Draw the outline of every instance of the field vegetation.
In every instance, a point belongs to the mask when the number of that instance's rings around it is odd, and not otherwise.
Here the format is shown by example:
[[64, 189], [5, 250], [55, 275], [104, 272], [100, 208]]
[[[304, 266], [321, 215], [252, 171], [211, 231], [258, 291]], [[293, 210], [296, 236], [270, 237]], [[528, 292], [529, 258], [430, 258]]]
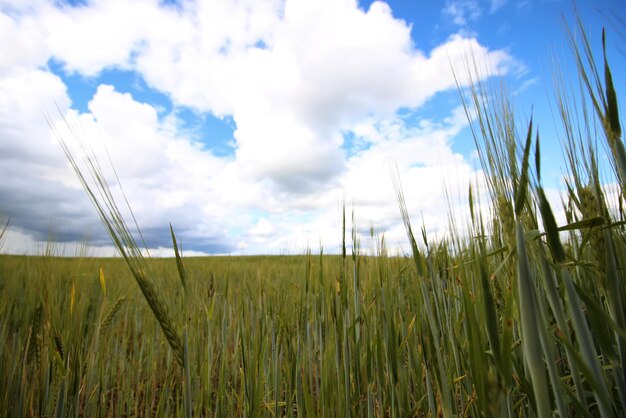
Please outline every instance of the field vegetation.
[[[151, 259], [141, 251], [141, 239], [123, 218], [96, 159], [78, 160], [64, 137], [64, 149], [121, 255], [120, 259], [56, 258], [53, 244], [40, 257], [0, 256], [0, 410], [4, 416], [107, 417], [119, 416], [374, 417], [510, 417], [519, 416], [606, 417], [623, 416], [626, 405], [626, 341], [624, 197], [626, 162], [616, 95], [606, 56], [594, 58], [583, 30], [576, 30], [570, 37], [578, 67], [578, 83], [555, 77], [556, 112], [563, 123], [563, 145], [569, 166], [562, 198], [565, 221], [558, 224], [541, 181], [540, 135], [531, 122], [520, 127], [505, 90], [476, 82], [468, 95], [462, 93], [468, 115], [477, 115], [472, 127], [486, 178], [488, 202], [479, 202], [476, 185], [469, 187], [470, 212], [462, 222], [450, 216], [451, 235], [434, 243], [412, 227], [399, 178], [395, 178], [396, 193], [412, 251], [407, 257], [389, 255], [383, 236], [376, 236], [376, 253], [364, 256], [344, 211], [342, 255], [313, 254], [285, 257], [215, 257]], [[174, 249], [180, 248], [171, 228]]]

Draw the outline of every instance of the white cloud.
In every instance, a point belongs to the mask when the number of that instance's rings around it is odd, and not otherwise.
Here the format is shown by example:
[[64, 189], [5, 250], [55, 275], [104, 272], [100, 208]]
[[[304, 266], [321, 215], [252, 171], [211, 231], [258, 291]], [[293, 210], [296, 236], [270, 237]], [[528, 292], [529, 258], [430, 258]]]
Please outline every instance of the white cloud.
[[[443, 13], [451, 18], [453, 23], [459, 26], [467, 26], [470, 22], [475, 21], [481, 16], [482, 12], [478, 0], [454, 0], [450, 1], [447, 1], [446, 5], [443, 10]], [[496, 4], [499, 0], [495, 0]]]
[[[0, 180], [0, 193], [3, 197], [0, 201], [0, 214], [12, 217], [12, 225], [36, 233], [36, 239], [43, 239], [47, 233], [51, 223], [65, 220], [74, 225], [74, 232], [79, 228], [89, 229], [98, 223], [86, 221], [85, 211], [89, 208], [87, 199], [79, 188], [77, 180], [67, 169], [67, 164], [43, 116], [47, 112], [54, 108], [54, 103], [67, 103], [66, 87], [58, 77], [46, 71], [35, 69], [29, 71], [22, 69], [0, 78]], [[52, 122], [60, 123], [60, 119], [53, 117]]]
[[5, 46], [1, 55], [0, 53], [0, 78], [17, 71], [33, 68], [44, 63], [49, 55], [46, 46], [40, 40], [46, 35], [39, 25], [31, 19], [16, 20], [6, 14], [0, 13], [0, 38]]
[[141, 45], [148, 26], [163, 27], [162, 13], [155, 7], [155, 2], [142, 0], [129, 2], [125, 1], [106, 1], [98, 0], [89, 3], [89, 7], [72, 7], [66, 6], [61, 8], [49, 7], [42, 12], [45, 17], [41, 21], [48, 34], [47, 41], [51, 54], [63, 62], [68, 70], [80, 72], [85, 75], [94, 75], [104, 68], [111, 66], [128, 67], [132, 60], [132, 55]]
[[[0, 178], [2, 195], [22, 198], [3, 200], [0, 211], [18, 218], [16, 225], [34, 241], [41, 240], [50, 218], [70, 217], [63, 237], [77, 236], [83, 229], [95, 229], [100, 244], [105, 239], [96, 218], [41, 116], [41, 108], [56, 116], [53, 102], [71, 104], [61, 79], [46, 69], [50, 58], [62, 63], [66, 70], [90, 77], [111, 66], [137, 72], [151, 87], [169, 95], [175, 105], [232, 118], [236, 125], [234, 156], [219, 158], [190, 136], [176, 122], [176, 109], [164, 118], [151, 103], [143, 103], [109, 85], [100, 85], [83, 115], [70, 110], [64, 116], [80, 125], [84, 135], [106, 164], [105, 144], [139, 221], [153, 247], [167, 248], [167, 225], [170, 220], [192, 248], [216, 252], [282, 250], [305, 245], [317, 246], [322, 236], [326, 247], [339, 243], [338, 206], [343, 196], [357, 206], [357, 217], [385, 228], [399, 241], [403, 236], [390, 179], [390, 164], [398, 163], [410, 209], [433, 220], [433, 230], [444, 231], [442, 182], [463, 188], [475, 173], [465, 159], [451, 151], [451, 141], [465, 125], [464, 115], [456, 109], [446, 120], [423, 121], [420, 127], [409, 127], [395, 114], [399, 108], [418, 108], [440, 92], [456, 89], [450, 63], [463, 71], [468, 51], [487, 69], [483, 76], [506, 72], [517, 63], [507, 52], [490, 50], [471, 37], [455, 35], [429, 52], [415, 48], [408, 24], [394, 18], [387, 4], [375, 1], [367, 12], [358, 8], [354, 0], [224, 1], [183, 2], [175, 6], [162, 6], [158, 0], [124, 1], [93, 0], [83, 7], [59, 6], [53, 1], [0, 3], [0, 37], [9, 36], [14, 47], [0, 58]], [[474, 2], [461, 2], [448, 12], [455, 18], [476, 19], [480, 13]], [[345, 151], [344, 134], [351, 131], [363, 147]], [[120, 187], [111, 180], [113, 191]]]
[[[294, 192], [313, 191], [329, 183], [342, 171], [341, 130], [371, 114], [391, 114], [399, 107], [418, 107], [435, 94], [455, 86], [450, 67], [450, 60], [456, 62], [472, 48], [480, 60], [490, 61], [490, 70], [504, 72], [512, 60], [505, 52], [490, 52], [474, 39], [456, 36], [427, 55], [413, 46], [409, 28], [404, 22], [394, 19], [386, 3], [375, 2], [367, 12], [358, 9], [353, 1], [338, 1], [289, 1], [282, 8], [278, 2], [256, 2], [234, 9], [225, 6], [217, 11], [212, 3], [194, 9], [193, 34], [167, 41], [147, 35], [136, 57], [136, 68], [152, 86], [169, 93], [176, 102], [219, 115], [232, 115], [236, 125], [237, 157], [249, 179], [267, 179], [275, 184], [278, 190], [289, 190]], [[184, 14], [168, 16], [173, 27], [185, 27], [181, 22], [189, 17]], [[251, 16], [259, 16], [259, 25], [249, 25]], [[216, 16], [221, 16], [222, 23], [215, 23]]]
[[373, 143], [371, 147], [349, 159], [349, 172], [344, 179], [344, 188], [351, 191], [351, 197], [360, 209], [358, 217], [379, 222], [392, 219], [399, 223], [397, 206], [391, 182], [391, 172], [397, 168], [405, 191], [407, 204], [412, 213], [439, 218], [430, 227], [440, 232], [445, 229], [447, 220], [441, 211], [446, 205], [446, 199], [443, 192], [445, 186], [454, 194], [459, 190], [465, 190], [475, 173], [469, 162], [451, 150], [451, 141], [467, 124], [465, 117], [460, 109], [456, 109], [445, 122], [429, 124], [425, 123], [423, 128], [408, 128], [399, 120], [384, 121], [371, 127]]
[[251, 235], [261, 236], [265, 237], [271, 235], [275, 230], [274, 226], [265, 218], [260, 218], [257, 224], [250, 231]]
[[[64, 132], [64, 118], [80, 128], [79, 135], [94, 149], [107, 173], [113, 190], [120, 191], [108, 164], [106, 153], [110, 154], [134, 210], [148, 236], [154, 235], [154, 245], [168, 245], [159, 236], [166, 237], [167, 226], [170, 221], [182, 229], [193, 229], [195, 234], [189, 235], [198, 248], [228, 248], [229, 244], [224, 231], [203, 219], [210, 217], [220, 219], [225, 213], [206, 203], [214, 193], [210, 182], [227, 163], [186, 138], [177, 136], [160, 123], [152, 106], [136, 102], [130, 95], [118, 93], [112, 86], [101, 85], [89, 105], [90, 113], [79, 115], [72, 111], [62, 114], [57, 112], [55, 103], [68, 103], [65, 87], [57, 76], [45, 71], [33, 71], [0, 79], [0, 128], [2, 132], [0, 166], [0, 191], [4, 197], [0, 203], [0, 213], [12, 217], [12, 224], [26, 232], [37, 232], [31, 239], [38, 241], [44, 240], [52, 224], [57, 239], [64, 241], [88, 232], [93, 233], [95, 244], [107, 241], [93, 209], [69, 167], [44, 118], [44, 113]], [[65, 137], [71, 144], [71, 135], [66, 133]], [[216, 246], [211, 240], [221, 241]]]

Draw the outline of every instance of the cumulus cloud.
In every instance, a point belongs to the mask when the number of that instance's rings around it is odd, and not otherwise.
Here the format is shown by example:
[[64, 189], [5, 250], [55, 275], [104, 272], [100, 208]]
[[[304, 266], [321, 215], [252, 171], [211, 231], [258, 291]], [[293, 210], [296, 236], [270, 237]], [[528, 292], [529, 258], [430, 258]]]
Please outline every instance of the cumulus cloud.
[[[316, 245], [320, 235], [331, 236], [337, 225], [337, 206], [345, 195], [362, 209], [360, 216], [401, 232], [388, 170], [395, 161], [413, 198], [407, 201], [415, 210], [441, 220], [440, 178], [456, 184], [466, 182], [473, 172], [463, 157], [451, 151], [451, 141], [465, 125], [464, 116], [457, 109], [447, 119], [424, 122], [421, 127], [407, 127], [396, 111], [421, 107], [439, 93], [457, 88], [450, 64], [464, 69], [469, 50], [486, 70], [482, 76], [505, 73], [518, 63], [504, 50], [490, 50], [473, 37], [456, 34], [429, 51], [418, 49], [411, 38], [411, 26], [395, 18], [388, 4], [376, 1], [365, 11], [353, 0], [300, 0], [192, 1], [166, 5], [156, 0], [124, 1], [94, 0], [79, 6], [50, 1], [29, 2], [0, 1], [0, 35], [16, 46], [0, 58], [0, 179], [1, 195], [0, 212], [17, 218], [16, 226], [35, 240], [42, 239], [51, 219], [69, 218], [67, 241], [86, 229], [96, 229], [101, 244], [105, 239], [89, 204], [63, 157], [40, 111], [54, 108], [54, 102], [71, 105], [64, 117], [76, 122], [99, 155], [106, 160], [104, 145], [118, 172], [130, 202], [152, 247], [167, 248], [167, 223], [172, 221], [192, 249], [209, 252], [254, 251], [302, 244], [304, 236]], [[51, 58], [62, 65], [63, 71], [96, 80], [99, 73], [113, 67], [137, 73], [150, 87], [169, 96], [175, 110], [165, 116], [149, 103], [144, 103], [108, 84], [99, 85], [84, 114], [74, 111], [62, 80], [47, 68]], [[233, 156], [218, 157], [178, 126], [175, 109], [183, 106], [198, 112], [231, 117], [235, 124]], [[447, 3], [446, 11], [456, 21], [476, 19], [481, 13], [475, 1]], [[346, 150], [345, 135], [351, 134], [363, 147]], [[435, 221], [436, 229], [443, 230], [443, 222]], [[112, 180], [113, 190], [119, 193], [119, 185]], [[53, 122], [62, 123], [60, 114]]]
[[441, 211], [447, 204], [443, 190], [447, 188], [454, 196], [460, 190], [465, 190], [470, 182], [478, 174], [468, 160], [451, 150], [451, 140], [468, 124], [462, 109], [458, 108], [442, 121], [425, 123], [421, 126], [409, 128], [397, 118], [376, 123], [360, 128], [365, 140], [372, 144], [369, 148], [351, 157], [349, 161], [350, 169], [344, 179], [344, 188], [351, 191], [351, 197], [360, 209], [360, 216], [366, 219], [399, 221], [394, 191], [391, 185], [391, 172], [397, 170], [405, 187], [407, 205], [413, 213], [433, 218], [433, 222], [427, 223], [434, 231], [443, 234], [447, 226], [447, 219], [441, 216]]
[[[117, 92], [112, 86], [101, 85], [89, 104], [90, 113], [80, 114], [70, 110], [60, 115], [56, 108], [56, 104], [69, 102], [64, 85], [58, 77], [46, 71], [35, 70], [0, 79], [0, 127], [2, 134], [0, 161], [0, 192], [4, 198], [0, 201], [0, 213], [12, 217], [12, 224], [24, 233], [16, 238], [22, 239], [29, 234], [33, 241], [44, 241], [50, 231], [57, 240], [68, 241], [79, 239], [86, 234], [93, 234], [91, 240], [95, 245], [108, 242], [88, 199], [69, 167], [53, 134], [43, 116], [47, 114], [71, 145], [72, 135], [64, 131], [65, 119], [79, 128], [78, 135], [94, 149], [104, 167], [108, 165], [107, 154], [111, 156], [131, 203], [149, 243], [154, 247], [169, 245], [166, 233], [167, 224], [171, 221], [183, 230], [192, 229], [194, 233], [187, 236], [196, 248], [226, 253], [230, 248], [224, 231], [211, 222], [201, 221], [213, 215], [211, 207], [202, 196], [213, 196], [210, 182], [226, 163], [187, 138], [179, 137], [158, 120], [156, 111], [151, 105], [137, 102], [129, 95]], [[111, 169], [107, 169], [111, 187], [122, 203], [122, 198]]]
[[[215, 192], [214, 180], [228, 162], [215, 156], [200, 144], [171, 130], [170, 126], [159, 121], [156, 110], [152, 105], [135, 101], [131, 95], [117, 92], [113, 86], [101, 85], [88, 105], [90, 113], [79, 116], [78, 122], [85, 132], [83, 139], [97, 138], [94, 148], [96, 155], [110, 157], [120, 178], [131, 205], [144, 230], [144, 234], [154, 246], [167, 246], [169, 242], [163, 232], [168, 223], [172, 222], [183, 231], [192, 230], [193, 234], [186, 234], [196, 248], [222, 252], [230, 248], [225, 233], [219, 226], [223, 223], [204, 221], [213, 218], [219, 222], [224, 213], [220, 210], [216, 213], [217, 205], [206, 203], [221, 197]], [[114, 192], [119, 185], [113, 183]]]
[[[66, 69], [90, 76], [110, 66], [134, 69], [139, 72], [151, 86], [170, 95], [175, 103], [219, 115], [232, 115], [236, 125], [237, 156], [251, 177], [269, 179], [278, 188], [296, 192], [311, 191], [326, 184], [341, 172], [343, 156], [338, 149], [342, 141], [340, 130], [370, 114], [390, 114], [400, 107], [418, 107], [439, 91], [455, 87], [449, 64], [472, 48], [497, 71], [512, 61], [506, 53], [488, 51], [472, 38], [453, 37], [427, 55], [413, 46], [408, 25], [394, 18], [387, 4], [375, 1], [367, 11], [360, 10], [354, 1], [260, 1], [238, 3], [222, 2], [183, 3], [180, 7], [160, 7], [157, 2], [144, 0], [138, 3], [94, 1], [89, 7], [46, 7], [40, 13], [50, 54], [63, 63]], [[471, 16], [475, 8], [468, 2], [453, 6]]]
[[12, 225], [23, 228], [34, 233], [36, 239], [43, 239], [52, 221], [71, 220], [67, 221], [88, 229], [89, 224], [84, 222], [88, 203], [82, 192], [78, 189], [76, 180], [68, 173], [65, 161], [56, 144], [42, 113], [43, 110], [53, 108], [55, 102], [68, 102], [65, 87], [60, 78], [46, 71], [36, 70], [15, 72], [11, 75], [0, 78], [0, 128], [1, 132], [0, 151], [0, 193], [3, 197], [0, 201], [0, 213], [12, 217]]

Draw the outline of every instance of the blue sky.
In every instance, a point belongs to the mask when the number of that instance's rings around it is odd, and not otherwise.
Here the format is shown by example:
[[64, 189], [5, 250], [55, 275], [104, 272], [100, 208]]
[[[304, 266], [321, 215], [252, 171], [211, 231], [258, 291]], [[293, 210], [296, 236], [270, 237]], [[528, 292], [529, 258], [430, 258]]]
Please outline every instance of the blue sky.
[[[466, 193], [469, 183], [481, 181], [480, 167], [450, 65], [459, 75], [470, 50], [483, 69], [483, 81], [505, 80], [522, 127], [532, 113], [541, 133], [545, 177], [556, 199], [564, 165], [550, 105], [555, 58], [567, 78], [576, 76], [565, 37], [565, 21], [573, 24], [573, 3], [565, 0], [522, 0], [378, 1], [326, 0], [104, 1], [0, 0], [0, 37], [5, 45], [0, 65], [0, 216], [11, 217], [11, 227], [1, 251], [13, 253], [36, 253], [51, 239], [69, 254], [86, 241], [95, 256], [114, 253], [94, 211], [63, 156], [56, 137], [42, 116], [46, 114], [60, 127], [64, 117], [81, 126], [81, 136], [104, 162], [107, 149], [153, 253], [169, 255], [168, 223], [172, 222], [189, 254], [221, 254], [298, 253], [309, 247], [336, 251], [341, 240], [340, 211], [342, 200], [354, 208], [360, 229], [376, 228], [395, 249], [404, 246], [404, 232], [392, 189], [391, 167], [398, 167], [412, 218], [435, 237], [445, 237], [447, 226], [445, 187], [453, 197], [452, 208], [463, 217], [467, 211]], [[586, 1], [576, 3], [598, 53], [601, 27], [608, 29], [608, 51], [621, 104], [625, 101], [626, 35], [625, 0]], [[110, 176], [113, 192], [120, 190]]]

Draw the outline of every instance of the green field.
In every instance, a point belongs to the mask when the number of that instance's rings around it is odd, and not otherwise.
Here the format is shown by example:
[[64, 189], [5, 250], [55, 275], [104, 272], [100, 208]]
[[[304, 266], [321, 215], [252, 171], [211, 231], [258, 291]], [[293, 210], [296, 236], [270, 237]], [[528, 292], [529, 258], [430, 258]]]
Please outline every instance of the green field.
[[[580, 86], [587, 100], [587, 113], [576, 113], [575, 100], [557, 79], [557, 108], [563, 121], [565, 154], [570, 163], [567, 188], [561, 192], [566, 221], [558, 226], [541, 181], [540, 135], [529, 122], [521, 130], [504, 91], [476, 84], [465, 102], [467, 111], [478, 115], [474, 131], [483, 166], [490, 205], [478, 203], [479, 190], [469, 187], [470, 213], [450, 219], [452, 235], [437, 242], [427, 242], [426, 234], [412, 228], [398, 179], [395, 190], [413, 253], [405, 257], [388, 254], [383, 236], [372, 237], [378, 242], [376, 255], [361, 255], [358, 238], [344, 218], [342, 255], [306, 254], [301, 256], [150, 259], [144, 256], [119, 211], [95, 159], [87, 162], [87, 171], [79, 169], [68, 148], [64, 148], [84, 183], [105, 226], [124, 259], [56, 258], [53, 245], [44, 256], [0, 256], [0, 414], [9, 417], [36, 416], [159, 416], [241, 416], [412, 417], [623, 416], [626, 405], [626, 289], [623, 270], [626, 263], [624, 191], [626, 187], [626, 158], [612, 77], [606, 60], [588, 59], [585, 39], [574, 51], [578, 54]], [[604, 152], [611, 163], [606, 168], [597, 166]]]
[[[497, 416], [534, 414], [537, 402], [529, 356], [538, 355], [550, 409], [562, 408], [566, 416], [599, 415], [604, 401], [610, 414], [621, 410], [620, 381], [623, 375], [624, 334], [611, 288], [617, 277], [600, 273], [606, 268], [595, 261], [592, 245], [581, 243], [577, 261], [556, 269], [542, 241], [527, 242], [531, 282], [515, 284], [514, 267], [504, 251], [491, 255], [483, 242], [457, 249], [459, 257], [450, 256], [453, 243], [437, 245], [419, 257], [419, 275], [414, 259], [385, 256], [367, 257], [336, 256], [218, 257], [185, 259], [187, 296], [183, 293], [174, 259], [150, 260], [157, 287], [166, 298], [171, 321], [188, 334], [189, 386], [195, 416], [450, 416]], [[184, 416], [183, 370], [123, 259], [111, 259], [1, 256], [0, 265], [0, 363], [4, 365], [0, 378], [1, 408], [7, 416]], [[531, 313], [519, 307], [525, 285], [536, 305]], [[530, 321], [537, 339], [527, 348], [523, 343], [525, 321]], [[586, 331], [592, 334], [590, 355], [585, 354], [580, 335]], [[615, 236], [621, 260], [625, 259], [622, 233]], [[568, 299], [570, 283], [574, 283], [574, 301]], [[582, 325], [576, 322], [578, 311], [583, 315]]]

